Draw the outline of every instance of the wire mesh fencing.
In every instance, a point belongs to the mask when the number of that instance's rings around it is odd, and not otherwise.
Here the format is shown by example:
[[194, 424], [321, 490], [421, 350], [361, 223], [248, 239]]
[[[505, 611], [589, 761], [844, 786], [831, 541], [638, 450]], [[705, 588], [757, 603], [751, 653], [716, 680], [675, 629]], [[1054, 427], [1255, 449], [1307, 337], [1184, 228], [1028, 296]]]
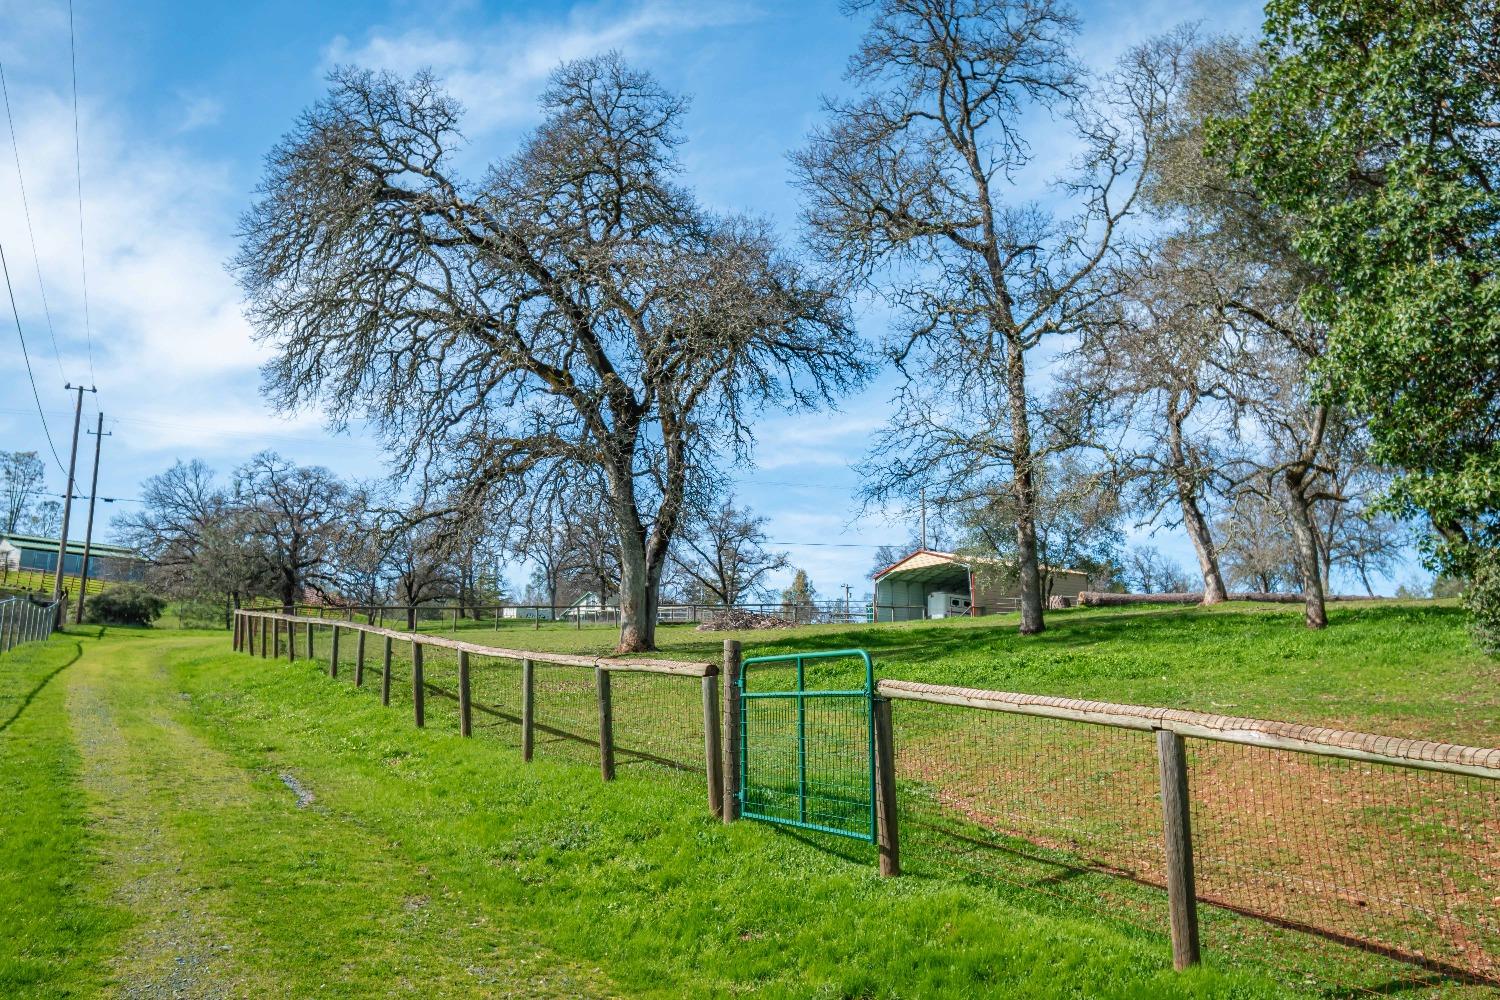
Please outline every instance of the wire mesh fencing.
[[608, 778], [617, 766], [642, 766], [707, 783], [712, 809], [720, 809], [717, 678], [715, 664], [610, 659], [488, 647], [441, 636], [392, 630], [362, 622], [243, 609], [235, 614], [234, 645], [241, 651], [260, 658], [314, 662], [337, 679], [361, 687], [426, 728], [453, 730], [520, 749], [528, 760], [534, 755], [600, 760]]
[[1267, 967], [1290, 982], [1335, 984], [1352, 992], [1492, 990], [1500, 977], [1500, 750], [1451, 747], [1247, 720], [883, 681], [881, 690], [898, 697], [896, 754], [906, 858], [960, 872], [1038, 906], [1044, 899], [1092, 909], [1110, 919], [1161, 931], [1173, 873], [1167, 860], [1157, 728], [1184, 729], [1191, 864], [1184, 873], [1199, 909], [1203, 945], [1217, 964]]

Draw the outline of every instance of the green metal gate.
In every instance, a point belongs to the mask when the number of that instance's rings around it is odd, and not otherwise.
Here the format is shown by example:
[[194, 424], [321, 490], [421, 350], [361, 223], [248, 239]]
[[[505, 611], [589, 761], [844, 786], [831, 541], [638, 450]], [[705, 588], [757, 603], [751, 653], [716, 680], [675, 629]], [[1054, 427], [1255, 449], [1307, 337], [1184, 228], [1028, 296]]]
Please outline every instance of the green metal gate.
[[[746, 658], [738, 678], [740, 713], [740, 813], [743, 817], [876, 842], [873, 665], [864, 650], [840, 650]], [[808, 664], [821, 676], [840, 672], [829, 661], [844, 661], [857, 660], [863, 676], [860, 685], [807, 690]], [[759, 691], [751, 682], [754, 677], [769, 680], [769, 689]]]

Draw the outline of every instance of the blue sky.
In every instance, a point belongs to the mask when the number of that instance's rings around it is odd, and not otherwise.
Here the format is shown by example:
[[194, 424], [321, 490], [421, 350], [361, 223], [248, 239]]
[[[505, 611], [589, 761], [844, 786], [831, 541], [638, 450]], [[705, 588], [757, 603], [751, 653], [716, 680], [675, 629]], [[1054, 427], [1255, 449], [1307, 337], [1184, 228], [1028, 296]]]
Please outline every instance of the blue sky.
[[[438, 3], [105, 3], [75, 0], [90, 338], [84, 335], [65, 0], [0, 0], [0, 45], [38, 252], [34, 261], [21, 207], [10, 135], [0, 121], [0, 229], [47, 419], [64, 461], [72, 411], [64, 381], [96, 381], [108, 429], [100, 494], [135, 497], [142, 479], [181, 458], [202, 457], [223, 473], [263, 446], [354, 478], [380, 473], [377, 445], [357, 435], [331, 438], [314, 412], [283, 418], [269, 411], [256, 391], [263, 350], [252, 342], [224, 263], [232, 253], [235, 221], [250, 201], [264, 154], [305, 106], [321, 96], [328, 67], [345, 62], [409, 71], [431, 66], [467, 107], [468, 168], [509, 152], [536, 119], [535, 98], [551, 69], [565, 59], [615, 48], [692, 100], [683, 155], [689, 182], [710, 207], [768, 215], [791, 238], [798, 213], [785, 158], [818, 119], [820, 97], [842, 92], [841, 74], [862, 30], [862, 18], [846, 18], [832, 2]], [[897, 511], [858, 517], [852, 469], [882, 419], [892, 383], [886, 377], [833, 413], [812, 418], [769, 416], [760, 424], [755, 468], [738, 471], [740, 498], [771, 519], [770, 533], [829, 597], [847, 583], [865, 590], [873, 545], [904, 542], [912, 519]], [[1261, 16], [1258, 4], [1144, 2], [1082, 4], [1081, 55], [1103, 70], [1128, 46], [1191, 19], [1210, 32], [1255, 32]], [[48, 451], [8, 314], [0, 338], [0, 448]], [[1185, 539], [1164, 531], [1150, 540], [1189, 567], [1193, 561]], [[872, 343], [883, 333], [884, 317], [871, 308], [860, 319]], [[39, 263], [57, 345], [55, 355], [35, 271]], [[48, 487], [60, 492], [63, 476], [53, 467]]]

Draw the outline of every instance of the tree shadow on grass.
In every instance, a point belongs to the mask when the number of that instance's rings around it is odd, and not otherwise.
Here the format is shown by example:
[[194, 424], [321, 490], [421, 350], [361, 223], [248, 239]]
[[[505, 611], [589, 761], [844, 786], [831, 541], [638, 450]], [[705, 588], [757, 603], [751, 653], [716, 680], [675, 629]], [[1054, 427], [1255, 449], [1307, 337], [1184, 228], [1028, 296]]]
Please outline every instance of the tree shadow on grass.
[[80, 659], [82, 654], [82, 644], [75, 641], [73, 654], [70, 658], [40, 679], [23, 697], [10, 716], [0, 723], [0, 733], [7, 731], [20, 717], [52, 680], [69, 667]]

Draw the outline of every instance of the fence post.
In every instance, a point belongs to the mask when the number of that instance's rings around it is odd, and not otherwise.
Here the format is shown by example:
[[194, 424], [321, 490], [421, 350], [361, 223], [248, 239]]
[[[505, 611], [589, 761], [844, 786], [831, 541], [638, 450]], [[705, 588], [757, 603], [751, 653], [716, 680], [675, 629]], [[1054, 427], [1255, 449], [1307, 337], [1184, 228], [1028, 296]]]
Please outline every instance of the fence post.
[[384, 641], [384, 646], [381, 691], [381, 702], [383, 706], [389, 706], [392, 674], [392, 649], [393, 641], [388, 635]]
[[724, 640], [722, 678], [723, 679], [724, 733], [723, 796], [722, 819], [727, 823], [737, 820], [740, 812], [740, 761], [742, 742], [742, 726], [740, 693], [741, 645], [737, 640]]
[[336, 678], [338, 674], [339, 654], [340, 626], [336, 623], [331, 626], [332, 632], [330, 647], [330, 656], [329, 673], [330, 677]]
[[460, 723], [461, 736], [468, 737], [472, 735], [471, 710], [470, 671], [469, 653], [461, 650], [458, 657], [458, 672]]
[[522, 751], [523, 761], [531, 761], [533, 754], [534, 714], [534, 665], [532, 659], [522, 659]]
[[898, 820], [894, 764], [892, 713], [890, 699], [876, 696], [873, 702], [873, 711], [876, 789], [875, 805], [880, 874], [887, 877], [900, 875]]
[[1163, 828], [1173, 962], [1175, 969], [1180, 970], [1199, 963], [1200, 957], [1190, 823], [1190, 805], [1185, 747], [1181, 736], [1172, 730], [1158, 729], [1156, 733], [1163, 818]]
[[241, 630], [242, 622], [238, 613], [234, 613], [232, 620], [232, 651], [237, 652], [241, 651]]
[[270, 619], [263, 617], [260, 620], [260, 654], [262, 659], [266, 659], [269, 655], [267, 649], [268, 646], [269, 626]]
[[707, 778], [707, 789], [710, 811], [716, 817], [722, 816], [724, 800], [722, 767], [722, 754], [717, 673], [710, 673], [702, 678], [702, 689], [705, 741], [705, 758]]
[[600, 666], [596, 666], [596, 686], [598, 695], [601, 778], [606, 781], [614, 780], [614, 752], [612, 728], [612, 711], [610, 677], [609, 672]]
[[307, 622], [305, 630], [305, 639], [306, 655], [309, 660], [315, 659], [314, 640], [314, 626], [312, 622]]
[[285, 628], [287, 636], [287, 649], [289, 662], [294, 662], [296, 658], [296, 631], [295, 622], [289, 620], [285, 622]]
[[362, 686], [365, 662], [366, 632], [362, 629], [357, 630], [356, 650], [355, 683], [356, 687]]
[[425, 727], [425, 687], [423, 675], [423, 647], [413, 638], [412, 643], [412, 679], [414, 710], [414, 722], [417, 727]]

